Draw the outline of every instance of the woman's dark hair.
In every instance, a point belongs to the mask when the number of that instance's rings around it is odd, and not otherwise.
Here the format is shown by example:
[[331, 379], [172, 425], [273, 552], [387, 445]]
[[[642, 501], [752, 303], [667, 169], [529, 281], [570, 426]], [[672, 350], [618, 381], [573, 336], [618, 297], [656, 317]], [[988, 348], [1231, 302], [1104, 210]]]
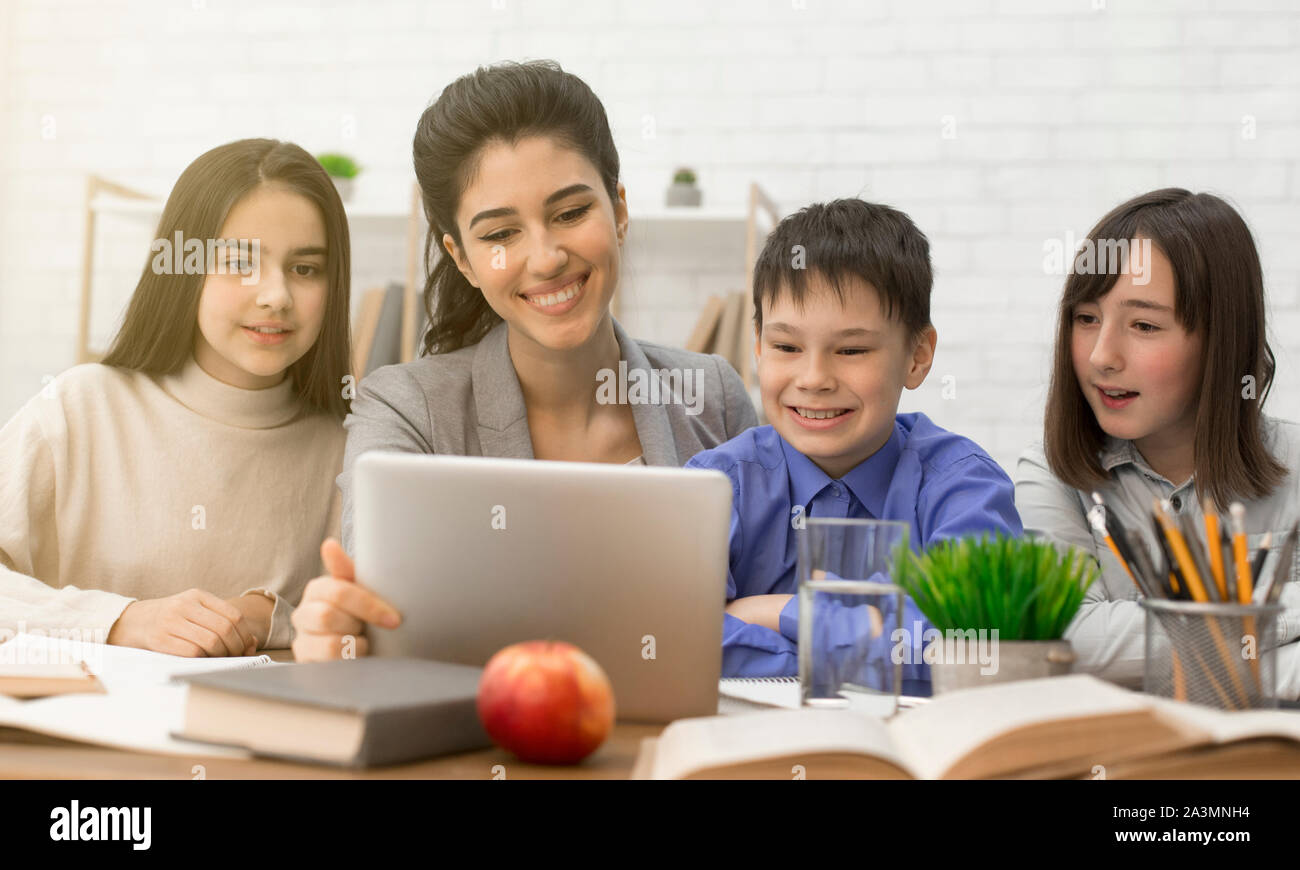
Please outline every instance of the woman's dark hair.
[[546, 136], [585, 156], [598, 170], [611, 201], [617, 202], [619, 159], [603, 105], [587, 85], [553, 61], [538, 60], [525, 63], [508, 62], [481, 68], [452, 82], [420, 117], [413, 143], [414, 164], [429, 227], [425, 248], [425, 262], [429, 272], [424, 291], [424, 303], [430, 322], [423, 341], [425, 353], [444, 353], [477, 343], [500, 320], [479, 289], [470, 284], [440, 244], [443, 233], [450, 234], [458, 247], [464, 248], [455, 216], [464, 190], [477, 169], [484, 147], [497, 142], [512, 146], [525, 137]]
[[[1122, 240], [1148, 237], [1170, 262], [1175, 276], [1175, 318], [1188, 332], [1203, 331], [1204, 361], [1194, 433], [1194, 471], [1198, 490], [1224, 507], [1235, 498], [1258, 498], [1271, 492], [1288, 473], [1263, 444], [1262, 411], [1275, 371], [1275, 360], [1265, 336], [1265, 305], [1261, 264], [1251, 233], [1240, 215], [1226, 201], [1209, 194], [1173, 188], [1149, 192], [1125, 202], [1103, 217], [1087, 236], [1095, 250]], [[1045, 417], [1044, 449], [1053, 474], [1073, 487], [1087, 491], [1108, 478], [1098, 458], [1106, 437], [1082, 391], [1072, 363], [1071, 339], [1075, 309], [1110, 292], [1121, 269], [1070, 270], [1060, 304], [1054, 364]], [[1253, 377], [1254, 392], [1246, 391], [1246, 376]]]
[[[299, 146], [270, 139], [245, 139], [219, 146], [201, 155], [182, 172], [166, 203], [154, 238], [171, 241], [179, 232], [184, 239], [217, 240], [230, 211], [241, 198], [263, 183], [276, 182], [315, 203], [326, 229], [328, 295], [320, 333], [309, 351], [290, 367], [289, 374], [298, 394], [313, 408], [343, 418], [348, 411], [343, 395], [343, 379], [350, 369], [349, 298], [350, 276], [350, 243], [346, 215], [335, 186], [317, 160]], [[129, 303], [122, 324], [102, 364], [157, 374], [173, 373], [182, 369], [192, 354], [204, 274], [160, 274], [152, 268], [150, 257]]]

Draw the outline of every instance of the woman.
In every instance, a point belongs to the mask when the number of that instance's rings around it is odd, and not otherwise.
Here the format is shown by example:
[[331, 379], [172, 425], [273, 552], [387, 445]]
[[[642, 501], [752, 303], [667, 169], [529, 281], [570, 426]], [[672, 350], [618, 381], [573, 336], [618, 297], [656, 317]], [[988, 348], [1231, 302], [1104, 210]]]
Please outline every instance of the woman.
[[338, 524], [330, 469], [341, 468], [345, 406], [341, 392], [348, 365], [349, 242], [346, 218], [336, 190], [319, 163], [299, 146], [263, 138], [232, 142], [201, 155], [182, 174], [166, 203], [150, 257], [104, 362], [73, 367], [59, 376], [0, 431], [0, 634], [34, 630], [182, 655], [238, 655], [290, 643], [290, 604], [318, 569], [316, 542]]
[[[365, 450], [380, 450], [675, 466], [756, 424], [756, 414], [737, 373], [722, 359], [631, 340], [613, 318], [608, 307], [617, 288], [628, 217], [625, 188], [619, 182], [619, 160], [602, 104], [581, 80], [548, 61], [485, 67], [452, 83], [421, 117], [414, 140], [414, 161], [430, 227], [426, 253], [439, 241], [445, 253], [433, 267], [424, 291], [430, 323], [421, 360], [376, 371], [362, 385], [347, 422], [348, 440], [342, 476], [344, 545], [351, 545], [351, 465]], [[365, 653], [364, 622], [395, 624], [400, 615], [354, 581], [351, 560], [335, 540], [321, 546], [328, 574], [309, 583], [295, 617], [294, 656], [301, 661]], [[618, 372], [623, 360], [627, 371], [661, 369], [701, 374], [703, 399], [694, 415], [684, 404], [615, 404], [602, 402], [601, 373]]]

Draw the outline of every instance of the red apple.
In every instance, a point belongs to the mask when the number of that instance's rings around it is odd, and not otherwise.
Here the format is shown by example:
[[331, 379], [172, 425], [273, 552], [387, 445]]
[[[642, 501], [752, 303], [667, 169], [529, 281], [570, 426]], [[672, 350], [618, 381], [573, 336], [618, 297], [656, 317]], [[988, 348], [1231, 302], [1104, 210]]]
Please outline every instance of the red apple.
[[486, 664], [477, 695], [478, 716], [491, 740], [528, 762], [551, 764], [574, 764], [593, 752], [607, 737], [615, 719], [613, 691], [607, 676], [597, 662], [573, 644], [556, 641], [530, 641], [511, 645], [497, 652]]

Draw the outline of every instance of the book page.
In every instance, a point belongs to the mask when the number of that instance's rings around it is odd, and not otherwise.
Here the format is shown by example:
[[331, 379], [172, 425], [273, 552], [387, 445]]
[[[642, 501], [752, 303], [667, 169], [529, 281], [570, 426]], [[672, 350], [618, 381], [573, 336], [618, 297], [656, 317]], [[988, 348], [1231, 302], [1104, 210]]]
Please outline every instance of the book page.
[[108, 692], [147, 685], [167, 684], [174, 676], [184, 676], [209, 671], [278, 665], [265, 655], [242, 657], [180, 657], [136, 648], [25, 634], [19, 634], [0, 646], [0, 665], [21, 665], [83, 662], [100, 680]]
[[937, 696], [928, 704], [903, 713], [889, 722], [888, 729], [898, 752], [921, 778], [938, 779], [967, 756], [977, 752], [983, 745], [1006, 733], [1028, 726], [1074, 719], [1083, 719], [1106, 714], [1135, 713], [1150, 709], [1150, 699], [1085, 674], [1011, 682], [953, 692]]
[[179, 729], [183, 716], [187, 686], [162, 683], [114, 689], [110, 694], [70, 694], [24, 701], [0, 697], [0, 725], [20, 728], [61, 738], [139, 751], [194, 756], [250, 758], [251, 752], [175, 739], [169, 733]]
[[1158, 715], [1172, 717], [1176, 722], [1189, 724], [1206, 733], [1212, 742], [1218, 744], [1260, 737], [1282, 737], [1300, 742], [1300, 713], [1286, 710], [1266, 710], [1224, 711], [1164, 698], [1151, 698]]
[[657, 743], [652, 779], [677, 779], [704, 768], [719, 768], [763, 759], [786, 758], [796, 759], [801, 755], [839, 753], [881, 758], [907, 771], [908, 766], [894, 749], [885, 725], [878, 719], [845, 710], [801, 709], [757, 712], [743, 716], [704, 717], [678, 720], [664, 730]]

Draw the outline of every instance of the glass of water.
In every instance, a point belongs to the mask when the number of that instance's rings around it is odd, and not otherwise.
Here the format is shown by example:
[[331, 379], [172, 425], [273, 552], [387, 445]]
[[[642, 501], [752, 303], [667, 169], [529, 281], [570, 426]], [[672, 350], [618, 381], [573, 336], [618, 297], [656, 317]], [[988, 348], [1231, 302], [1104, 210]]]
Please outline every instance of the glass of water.
[[896, 582], [896, 563], [909, 548], [909, 526], [904, 522], [850, 519], [808, 518], [796, 533], [799, 607], [798, 654], [801, 695], [804, 705], [854, 707], [887, 717], [895, 712], [902, 679], [902, 659], [891, 654], [893, 632], [902, 627], [903, 592]]

